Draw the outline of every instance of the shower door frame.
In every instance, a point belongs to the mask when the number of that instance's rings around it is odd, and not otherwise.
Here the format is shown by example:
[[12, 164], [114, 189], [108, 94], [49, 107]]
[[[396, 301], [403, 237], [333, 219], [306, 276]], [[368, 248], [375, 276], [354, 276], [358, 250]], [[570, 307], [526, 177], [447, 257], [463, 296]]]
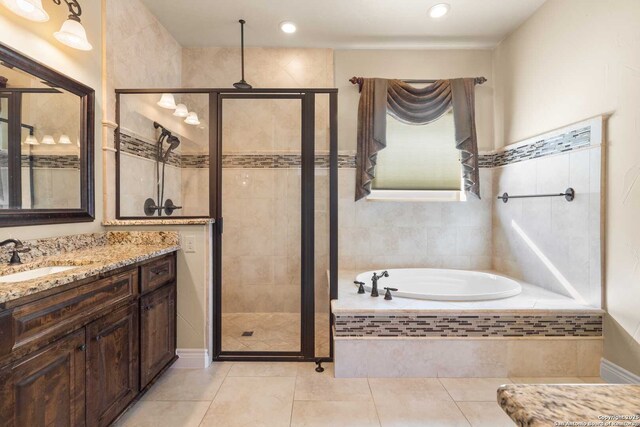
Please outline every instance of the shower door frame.
[[[224, 226], [222, 211], [222, 155], [221, 102], [223, 98], [233, 95], [278, 97], [296, 95], [302, 98], [302, 107], [313, 112], [302, 120], [303, 140], [307, 137], [309, 147], [302, 156], [302, 164], [311, 165], [302, 176], [302, 210], [303, 222], [302, 255], [302, 265], [313, 265], [315, 233], [314, 191], [315, 183], [315, 95], [329, 96], [329, 198], [329, 300], [338, 299], [338, 124], [337, 117], [338, 105], [338, 88], [256, 88], [250, 89], [216, 88], [141, 88], [135, 89], [116, 89], [116, 125], [120, 126], [120, 104], [122, 95], [159, 94], [167, 93], [178, 94], [204, 94], [209, 96], [209, 214], [202, 216], [150, 217], [120, 216], [120, 136], [116, 129], [114, 139], [116, 154], [115, 188], [116, 198], [115, 203], [117, 219], [155, 221], [171, 219], [178, 225], [181, 220], [200, 219], [214, 219], [212, 230], [212, 284], [211, 307], [207, 315], [212, 316], [209, 340], [212, 360], [249, 361], [333, 361], [334, 345], [330, 330], [330, 357], [315, 357], [315, 294], [315, 282], [314, 271], [307, 272], [302, 268], [302, 285], [301, 314], [311, 313], [311, 322], [301, 322], [301, 352], [223, 352], [221, 348], [221, 296], [222, 237]], [[329, 308], [329, 327], [333, 328], [333, 319]], [[304, 235], [311, 236], [311, 243], [305, 242]], [[304, 221], [304, 217], [311, 218], [311, 222]]]
[[[330, 212], [329, 229], [329, 300], [337, 298], [338, 246], [337, 234], [338, 218], [338, 167], [337, 122], [337, 89], [252, 89], [219, 91], [211, 94], [210, 103], [211, 117], [215, 114], [216, 120], [215, 138], [216, 164], [215, 184], [212, 179], [211, 185], [216, 188], [216, 196], [212, 198], [216, 215], [214, 238], [214, 281], [213, 306], [213, 361], [312, 361], [333, 359], [333, 341], [329, 332], [330, 346], [330, 354], [328, 358], [316, 357], [315, 352], [315, 164], [315, 106], [316, 94], [329, 95], [329, 181], [330, 193], [329, 208]], [[224, 99], [297, 99], [301, 101], [301, 274], [301, 300], [300, 351], [223, 351], [222, 346], [222, 244], [224, 230], [224, 219], [222, 213], [222, 119]], [[329, 309], [329, 328], [333, 325], [332, 317]]]

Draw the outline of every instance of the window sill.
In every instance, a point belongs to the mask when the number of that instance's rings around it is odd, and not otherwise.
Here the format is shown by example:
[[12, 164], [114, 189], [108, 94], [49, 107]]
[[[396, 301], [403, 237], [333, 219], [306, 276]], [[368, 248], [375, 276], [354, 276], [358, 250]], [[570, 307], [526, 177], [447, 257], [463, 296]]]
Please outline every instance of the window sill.
[[371, 194], [366, 197], [367, 201], [392, 201], [396, 202], [400, 201], [405, 202], [453, 202], [466, 201], [466, 196], [464, 192], [460, 191], [419, 190], [372, 190]]

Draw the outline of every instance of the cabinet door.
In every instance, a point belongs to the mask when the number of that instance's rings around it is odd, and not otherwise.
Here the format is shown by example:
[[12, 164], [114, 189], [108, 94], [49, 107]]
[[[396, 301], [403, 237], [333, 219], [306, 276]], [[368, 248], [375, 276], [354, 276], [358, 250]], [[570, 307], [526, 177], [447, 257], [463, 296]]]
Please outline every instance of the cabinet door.
[[57, 341], [49, 346], [22, 359], [0, 370], [0, 425], [16, 427], [28, 426], [32, 427], [45, 426], [85, 426], [85, 333], [83, 329]]
[[99, 319], [86, 327], [87, 355], [87, 423], [92, 426], [106, 426], [118, 416], [137, 395], [139, 382], [138, 377], [138, 315], [137, 304], [131, 304]]
[[175, 283], [163, 287], [141, 298], [141, 388], [145, 387], [175, 356], [176, 342], [176, 300]]

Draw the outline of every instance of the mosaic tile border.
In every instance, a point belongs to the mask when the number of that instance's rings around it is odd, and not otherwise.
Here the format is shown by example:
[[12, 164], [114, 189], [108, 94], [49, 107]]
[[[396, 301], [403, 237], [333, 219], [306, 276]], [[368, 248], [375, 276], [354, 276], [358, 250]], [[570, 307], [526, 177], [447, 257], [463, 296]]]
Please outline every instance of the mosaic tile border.
[[531, 143], [510, 148], [496, 152], [479, 155], [479, 167], [497, 167], [556, 154], [559, 154], [589, 146], [591, 143], [591, 126], [586, 126], [544, 139], [541, 139]]
[[454, 315], [434, 314], [412, 314], [392, 316], [368, 315], [335, 315], [335, 337], [511, 337], [602, 337], [603, 323], [603, 314], [576, 313], [576, 314], [541, 315], [485, 314]]
[[[80, 169], [80, 161], [78, 155], [54, 155], [34, 154], [29, 156], [25, 155], [21, 155], [21, 166], [27, 169], [30, 165], [30, 158], [33, 158], [33, 167], [36, 168], [59, 169]], [[8, 167], [8, 154], [6, 150], [0, 150], [0, 167]]]
[[[495, 152], [478, 154], [479, 168], [492, 168], [570, 151], [589, 146], [591, 142], [591, 126], [584, 126], [555, 136]], [[301, 154], [224, 154], [222, 161], [223, 168], [272, 169], [288, 169], [301, 167]], [[154, 145], [128, 134], [121, 132], [120, 139], [121, 148], [123, 152], [155, 161], [156, 150]], [[171, 153], [168, 164], [176, 167], [187, 168], [209, 168], [209, 156]], [[356, 154], [343, 154], [338, 155], [338, 168], [356, 168]], [[316, 168], [329, 168], [329, 154], [318, 154], [315, 160]]]
[[[120, 131], [120, 150], [125, 153], [155, 161], [157, 156], [157, 151], [156, 146], [136, 137]], [[181, 167], [181, 157], [178, 153], [172, 152], [169, 156], [167, 163], [169, 165], [177, 167]]]
[[[224, 168], [270, 169], [295, 169], [301, 167], [301, 154], [228, 154], [223, 156], [222, 163]], [[338, 154], [338, 168], [355, 168], [355, 156], [350, 154]], [[315, 156], [315, 164], [316, 168], [329, 168], [330, 164], [330, 158], [329, 154], [319, 154]]]

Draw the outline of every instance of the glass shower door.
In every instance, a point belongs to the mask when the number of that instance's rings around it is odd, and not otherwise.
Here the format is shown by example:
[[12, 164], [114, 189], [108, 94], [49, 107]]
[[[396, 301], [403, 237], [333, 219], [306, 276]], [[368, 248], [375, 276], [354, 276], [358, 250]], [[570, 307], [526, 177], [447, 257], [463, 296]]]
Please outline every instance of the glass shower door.
[[227, 354], [302, 355], [302, 293], [301, 220], [302, 216], [301, 189], [302, 96], [298, 95], [261, 96], [257, 95], [224, 95], [220, 103], [221, 111], [220, 132], [222, 143], [221, 202], [224, 231], [222, 235], [221, 266], [221, 352]]

